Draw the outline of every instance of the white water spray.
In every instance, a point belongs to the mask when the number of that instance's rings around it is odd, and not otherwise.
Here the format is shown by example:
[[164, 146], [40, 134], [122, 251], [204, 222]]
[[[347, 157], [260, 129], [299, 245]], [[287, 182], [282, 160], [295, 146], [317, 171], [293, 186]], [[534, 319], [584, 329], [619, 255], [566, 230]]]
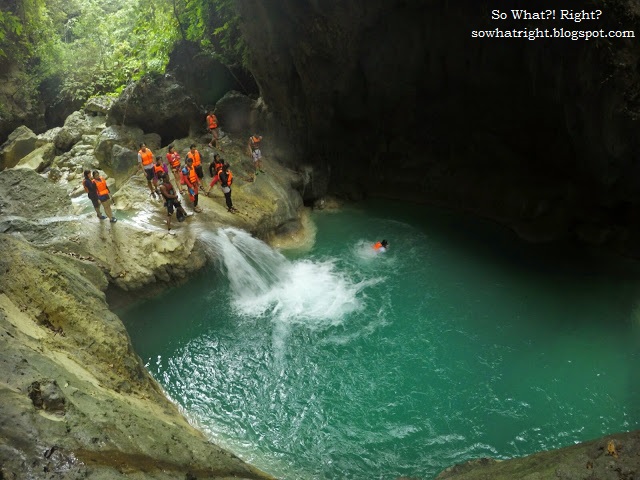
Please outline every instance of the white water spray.
[[340, 324], [347, 314], [361, 310], [366, 299], [363, 289], [380, 281], [378, 278], [356, 281], [337, 269], [335, 260], [308, 260], [290, 261], [267, 245], [244, 231], [232, 228], [223, 228], [211, 233], [205, 234], [202, 238], [210, 256], [229, 280], [232, 292], [232, 304], [239, 315], [252, 318], [268, 317], [281, 324], [291, 324], [300, 323], [312, 328]]

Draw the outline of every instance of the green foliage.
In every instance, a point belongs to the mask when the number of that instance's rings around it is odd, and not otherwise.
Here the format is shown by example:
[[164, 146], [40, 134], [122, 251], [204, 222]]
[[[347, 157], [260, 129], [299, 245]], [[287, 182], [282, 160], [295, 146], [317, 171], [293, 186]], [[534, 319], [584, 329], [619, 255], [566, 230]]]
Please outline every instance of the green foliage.
[[181, 38], [199, 43], [207, 53], [228, 64], [242, 63], [245, 50], [238, 27], [239, 23], [233, 0], [5, 0], [10, 6], [0, 12], [0, 68], [3, 63], [16, 65], [30, 77], [24, 86], [29, 96], [34, 96], [38, 84], [58, 85], [60, 97], [72, 100], [84, 100], [94, 95], [121, 91], [130, 81], [135, 80], [147, 73], [163, 73], [175, 42]]
[[206, 53], [226, 64], [239, 64], [246, 65], [247, 49], [240, 32], [239, 23], [239, 17], [236, 11], [234, 0], [171, 0], [173, 7], [173, 12], [178, 24], [182, 38], [199, 43]]

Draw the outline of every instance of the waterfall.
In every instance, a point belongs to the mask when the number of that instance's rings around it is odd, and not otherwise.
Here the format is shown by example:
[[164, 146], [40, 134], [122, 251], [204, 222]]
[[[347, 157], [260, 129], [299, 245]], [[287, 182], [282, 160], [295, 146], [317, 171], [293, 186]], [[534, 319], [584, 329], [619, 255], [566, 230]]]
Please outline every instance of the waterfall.
[[229, 280], [233, 305], [237, 314], [246, 317], [267, 317], [278, 323], [290, 324], [301, 323], [313, 328], [341, 323], [346, 315], [362, 309], [366, 298], [362, 291], [368, 286], [377, 283], [379, 279], [355, 279], [352, 271], [349, 275], [337, 268], [335, 259], [308, 259], [291, 261], [263, 242], [254, 238], [247, 232], [233, 228], [221, 228], [214, 232], [205, 232], [201, 238], [209, 257]]

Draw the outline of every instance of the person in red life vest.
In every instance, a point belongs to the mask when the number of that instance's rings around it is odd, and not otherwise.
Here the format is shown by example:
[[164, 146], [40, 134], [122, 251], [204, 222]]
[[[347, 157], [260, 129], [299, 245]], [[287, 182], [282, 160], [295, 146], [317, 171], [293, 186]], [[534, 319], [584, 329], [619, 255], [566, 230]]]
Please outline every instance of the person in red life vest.
[[208, 196], [210, 192], [213, 187], [219, 180], [219, 174], [224, 164], [224, 161], [217, 152], [214, 156], [213, 160], [209, 166], [209, 172], [212, 179], [209, 185], [209, 189], [204, 193]]
[[248, 146], [248, 154], [252, 157], [254, 164], [255, 170], [254, 179], [260, 173], [265, 173], [261, 168], [262, 160], [262, 156], [260, 146], [263, 137], [255, 134], [249, 137]]
[[388, 249], [389, 245], [387, 241], [388, 240], [377, 241], [373, 246], [373, 248], [376, 252], [380, 252], [380, 253], [384, 252]]
[[100, 176], [98, 171], [96, 170], [92, 171], [93, 177], [93, 182], [95, 183], [99, 200], [103, 207], [105, 212], [110, 219], [110, 223], [114, 223], [118, 221], [113, 214], [111, 210], [111, 199], [109, 190], [107, 186], [106, 180]]
[[[181, 158], [179, 154], [175, 151], [175, 147], [173, 145], [169, 145], [167, 154], [166, 155], [167, 161], [173, 173], [174, 178], [178, 186], [181, 184], [180, 178], [181, 162]], [[186, 189], [183, 191], [186, 192]]]
[[167, 208], [167, 223], [168, 231], [171, 232], [171, 220], [175, 208], [177, 217], [179, 222], [183, 221], [187, 216], [187, 215], [178, 199], [178, 196], [170, 182], [168, 173], [162, 176], [162, 182], [159, 188], [160, 193], [165, 200], [165, 205]]
[[229, 167], [231, 166], [227, 163], [225, 163], [222, 168], [219, 174], [219, 178], [221, 186], [223, 192], [225, 197], [225, 201], [229, 212], [234, 214], [238, 210], [234, 208], [231, 197], [231, 187], [233, 180], [233, 175]]
[[213, 111], [209, 111], [206, 118], [208, 130], [212, 134], [212, 138], [208, 146], [212, 148], [214, 147], [219, 149], [222, 153], [223, 149], [219, 145], [219, 140], [218, 121], [216, 116]]
[[91, 201], [99, 219], [102, 220], [106, 219], [107, 217], [101, 213], [100, 202], [98, 197], [97, 188], [95, 183], [91, 177], [91, 170], [84, 170], [84, 174], [83, 185], [85, 192], [87, 192], [88, 197]]
[[198, 205], [198, 195], [199, 179], [196, 172], [194, 167], [192, 158], [187, 158], [186, 162], [186, 166], [182, 170], [186, 184], [188, 188], [189, 195], [194, 207], [194, 212], [199, 213], [203, 211]]
[[190, 149], [187, 155], [187, 158], [192, 160], [198, 179], [198, 183], [202, 189], [204, 187], [202, 181], [204, 174], [202, 166], [202, 160], [201, 156], [199, 152], [196, 148], [196, 144], [191, 144]]
[[165, 173], [168, 173], [168, 169], [166, 165], [162, 163], [162, 159], [161, 156], [156, 156], [155, 163], [153, 167], [154, 171], [154, 177], [152, 182], [154, 187], [155, 192], [160, 195], [158, 188], [158, 181], [163, 177]]
[[154, 178], [154, 157], [152, 152], [147, 147], [145, 143], [141, 143], [138, 155], [139, 169], [144, 172], [147, 182], [147, 184], [152, 196], [155, 198], [155, 194], [156, 195], [154, 186], [152, 185], [152, 181]]

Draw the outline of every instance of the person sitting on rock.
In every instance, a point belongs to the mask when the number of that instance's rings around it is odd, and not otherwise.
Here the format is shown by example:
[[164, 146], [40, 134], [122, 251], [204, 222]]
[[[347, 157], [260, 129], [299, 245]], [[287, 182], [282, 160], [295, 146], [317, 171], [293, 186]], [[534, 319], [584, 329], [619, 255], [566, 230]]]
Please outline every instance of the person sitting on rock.
[[187, 187], [190, 198], [193, 203], [194, 210], [197, 214], [203, 211], [198, 205], [198, 197], [199, 179], [196, 172], [193, 162], [192, 158], [187, 158], [185, 166], [182, 171]]

